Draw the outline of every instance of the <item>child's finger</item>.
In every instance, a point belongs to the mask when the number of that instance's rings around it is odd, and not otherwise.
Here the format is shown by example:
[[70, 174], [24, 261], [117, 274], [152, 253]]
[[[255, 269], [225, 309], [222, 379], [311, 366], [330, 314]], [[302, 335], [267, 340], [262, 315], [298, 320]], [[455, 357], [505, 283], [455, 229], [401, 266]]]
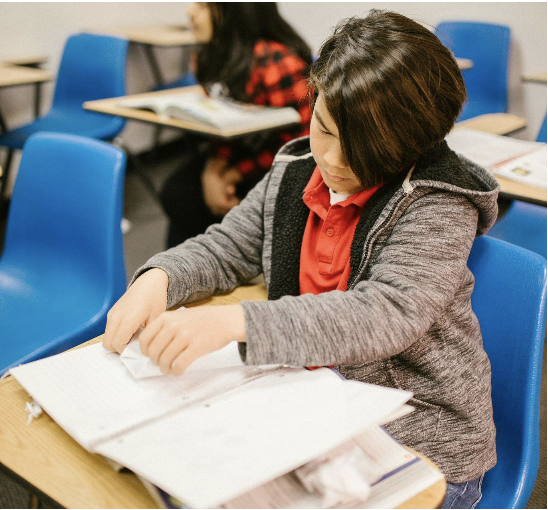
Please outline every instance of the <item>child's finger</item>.
[[110, 350], [114, 350], [113, 341], [116, 335], [116, 332], [119, 326], [120, 320], [116, 317], [117, 318], [107, 317], [107, 322], [103, 339], [102, 343], [104, 348]]
[[204, 350], [203, 345], [205, 344], [198, 342], [193, 342], [180, 354], [176, 358], [172, 364], [170, 372], [174, 375], [178, 376], [182, 374], [190, 365], [190, 364], [203, 355], [207, 354], [207, 350]]
[[150, 346], [152, 342], [155, 337], [160, 331], [164, 325], [163, 318], [162, 314], [147, 324], [145, 326], [139, 337], [140, 343], [140, 347], [141, 351], [145, 356], [149, 356], [149, 352]]
[[148, 347], [148, 356], [155, 365], [159, 365], [159, 360], [161, 356], [165, 350], [173, 341], [175, 335], [172, 329], [164, 325], [153, 338]]
[[133, 336], [140, 326], [140, 324], [136, 324], [132, 321], [122, 321], [118, 327], [113, 333], [112, 342], [112, 350], [113, 350], [121, 354]]
[[163, 373], [171, 373], [172, 365], [175, 359], [187, 348], [188, 342], [186, 336], [180, 335], [173, 340], [165, 349], [162, 353], [159, 359], [158, 364]]

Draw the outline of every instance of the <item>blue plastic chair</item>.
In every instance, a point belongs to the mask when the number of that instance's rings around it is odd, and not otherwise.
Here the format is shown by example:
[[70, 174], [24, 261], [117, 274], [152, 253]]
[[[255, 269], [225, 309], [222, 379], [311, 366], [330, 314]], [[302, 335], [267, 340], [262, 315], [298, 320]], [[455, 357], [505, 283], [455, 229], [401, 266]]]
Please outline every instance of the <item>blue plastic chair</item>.
[[502, 218], [498, 220], [489, 232], [489, 236], [497, 238], [522, 247], [539, 254], [545, 258], [547, 257], [547, 211], [546, 207], [514, 200]]
[[465, 71], [463, 75], [468, 95], [468, 99], [458, 120], [462, 121], [482, 114], [507, 112], [507, 78], [510, 43], [510, 27], [488, 23], [456, 21], [441, 22], [436, 29], [440, 30], [437, 34], [443, 44], [454, 52], [456, 57], [471, 59], [474, 63], [473, 67]]
[[484, 236], [475, 241], [467, 264], [475, 277], [475, 286], [472, 296], [472, 307], [478, 318], [482, 330], [484, 346], [492, 365], [492, 393], [495, 423], [497, 430], [497, 465], [485, 474], [482, 490], [483, 496], [477, 508], [525, 508], [534, 485], [537, 474], [539, 461], [539, 419], [542, 360], [546, 322], [546, 260], [534, 253], [503, 241]]
[[122, 150], [104, 142], [71, 135], [41, 133], [32, 136], [25, 145], [8, 217], [4, 249], [0, 261], [0, 375], [11, 367], [61, 352], [103, 333], [106, 323], [106, 313], [127, 288], [121, 228], [123, 187], [126, 157]]
[[0, 145], [9, 149], [5, 167], [5, 175], [0, 193], [5, 185], [14, 149], [22, 149], [25, 142], [32, 134], [43, 131], [65, 133], [84, 136], [108, 141], [113, 139], [121, 132], [125, 125], [124, 118], [83, 110], [82, 103], [87, 101], [125, 95], [125, 70], [128, 41], [112, 37], [88, 34], [76, 34], [67, 40], [60, 65], [51, 109], [46, 115], [16, 129], [0, 134]]

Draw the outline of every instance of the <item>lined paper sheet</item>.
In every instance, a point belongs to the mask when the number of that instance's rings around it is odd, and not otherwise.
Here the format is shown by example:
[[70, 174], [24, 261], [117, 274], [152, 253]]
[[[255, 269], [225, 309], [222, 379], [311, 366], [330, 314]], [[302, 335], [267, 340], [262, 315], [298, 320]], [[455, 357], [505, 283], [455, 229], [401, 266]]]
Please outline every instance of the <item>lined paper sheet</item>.
[[225, 391], [261, 375], [264, 370], [278, 368], [273, 365], [263, 369], [242, 364], [237, 351], [237, 344], [233, 342], [223, 349], [198, 359], [181, 377], [169, 375], [159, 377], [137, 380], [131, 375], [122, 363], [118, 354], [105, 350], [100, 343], [17, 367], [10, 372], [52, 418], [85, 448], [92, 450], [98, 442], [139, 424], [158, 417], [211, 395]]
[[258, 486], [286, 473], [362, 432], [372, 424], [377, 423], [408, 400], [410, 393], [340, 379], [326, 368], [314, 371], [272, 373], [222, 396], [183, 410], [129, 432], [120, 437], [98, 445], [98, 452], [123, 464], [176, 498], [195, 508], [214, 507]]

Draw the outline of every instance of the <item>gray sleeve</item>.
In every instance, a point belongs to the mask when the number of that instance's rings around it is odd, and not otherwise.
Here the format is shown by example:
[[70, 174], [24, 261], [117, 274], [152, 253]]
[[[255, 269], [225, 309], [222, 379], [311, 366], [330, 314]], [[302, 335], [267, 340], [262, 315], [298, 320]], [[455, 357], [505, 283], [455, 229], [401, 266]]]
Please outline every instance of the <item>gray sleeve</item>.
[[287, 296], [273, 302], [242, 302], [245, 312], [248, 343], [240, 349], [248, 364], [285, 363], [300, 366], [334, 364], [351, 364], [376, 360], [400, 353], [425, 334], [440, 317], [455, 295], [468, 270], [466, 265], [477, 227], [478, 211], [465, 197], [448, 193], [433, 193], [416, 200], [396, 224], [387, 240], [371, 262], [369, 278], [347, 292], [333, 291], [318, 295]]
[[262, 273], [262, 256], [264, 235], [263, 226], [263, 208], [265, 192], [268, 182], [268, 174], [247, 196], [242, 202], [228, 213], [220, 224], [212, 225], [202, 234], [153, 257], [137, 270], [131, 281], [130, 285], [144, 272], [155, 267], [163, 269], [169, 276], [167, 307], [180, 303], [200, 300], [213, 294], [230, 291], [242, 284]]

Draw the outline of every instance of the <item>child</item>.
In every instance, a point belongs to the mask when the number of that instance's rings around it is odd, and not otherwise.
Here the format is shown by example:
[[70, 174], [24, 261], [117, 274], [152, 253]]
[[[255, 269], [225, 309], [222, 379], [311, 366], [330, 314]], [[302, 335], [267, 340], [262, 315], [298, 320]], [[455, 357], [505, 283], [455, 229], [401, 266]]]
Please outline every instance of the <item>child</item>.
[[[346, 378], [413, 391], [415, 412], [388, 424], [387, 429], [403, 443], [428, 456], [442, 469], [449, 483], [445, 507], [471, 508], [480, 500], [482, 475], [496, 463], [495, 437], [490, 390], [490, 366], [470, 297], [475, 283], [466, 263], [475, 236], [485, 233], [496, 220], [498, 185], [486, 171], [451, 151], [444, 140], [459, 114], [466, 95], [460, 71], [450, 52], [425, 28], [401, 15], [372, 10], [368, 17], [351, 19], [340, 24], [324, 44], [311, 72], [314, 109], [310, 136], [289, 142], [277, 155], [271, 171], [232, 212], [202, 235], [153, 258], [137, 272], [130, 288], [110, 312], [104, 342], [105, 347], [121, 352], [139, 326], [145, 326], [140, 347], [166, 373], [180, 374], [198, 357], [238, 339], [243, 360], [250, 364], [283, 363], [299, 366], [334, 365]], [[180, 314], [164, 313], [165, 308], [230, 290], [264, 272], [269, 302], [243, 302], [239, 305], [191, 308]]]
[[310, 112], [306, 99], [306, 80], [312, 58], [310, 48], [279, 14], [275, 2], [206, 2], [191, 4], [187, 11], [195, 37], [203, 45], [198, 53], [196, 74], [199, 82], [213, 95], [220, 93], [243, 102], [279, 107], [288, 106], [295, 108], [302, 116], [301, 124], [285, 129], [257, 134], [222, 143], [209, 142], [206, 146], [193, 138], [189, 138], [188, 149], [180, 168], [166, 182], [160, 196], [163, 207], [170, 221], [167, 242], [169, 248], [205, 231], [208, 226], [219, 221], [264, 175], [271, 167], [274, 156], [283, 144], [294, 138], [309, 134]]

